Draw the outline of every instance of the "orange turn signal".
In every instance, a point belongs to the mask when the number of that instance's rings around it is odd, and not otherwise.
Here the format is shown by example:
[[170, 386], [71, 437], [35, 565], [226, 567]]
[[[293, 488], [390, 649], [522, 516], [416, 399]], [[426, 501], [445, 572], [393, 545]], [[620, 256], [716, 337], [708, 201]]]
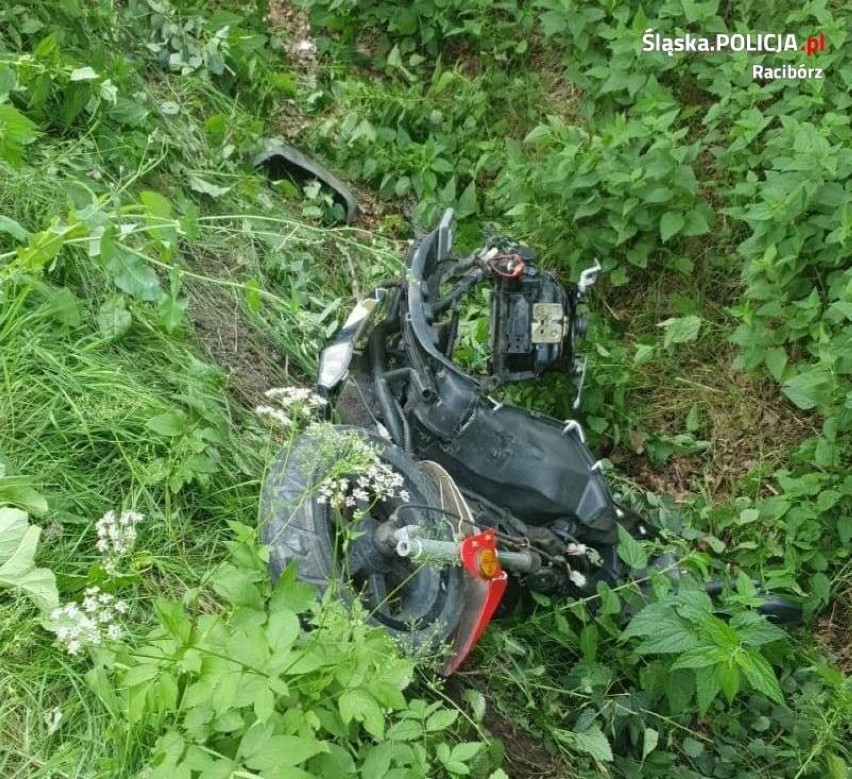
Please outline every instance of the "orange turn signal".
[[478, 569], [481, 576], [486, 579], [494, 579], [501, 571], [496, 551], [492, 549], [483, 549], [477, 553], [476, 560]]

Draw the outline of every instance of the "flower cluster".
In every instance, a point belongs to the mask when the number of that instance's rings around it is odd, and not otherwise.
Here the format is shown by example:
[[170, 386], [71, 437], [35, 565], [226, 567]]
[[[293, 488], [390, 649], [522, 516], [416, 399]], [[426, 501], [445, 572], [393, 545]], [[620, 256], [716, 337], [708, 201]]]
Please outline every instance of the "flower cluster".
[[316, 499], [318, 504], [329, 504], [339, 508], [348, 507], [355, 507], [358, 502], [369, 503], [376, 500], [384, 500], [397, 496], [406, 503], [410, 497], [408, 492], [402, 488], [404, 481], [404, 477], [385, 463], [376, 461], [366, 467], [361, 474], [353, 478], [327, 478], [318, 487]]
[[98, 539], [96, 546], [98, 551], [103, 555], [104, 568], [110, 576], [115, 576], [119, 560], [131, 552], [137, 537], [137, 525], [144, 520], [144, 515], [131, 511], [124, 511], [118, 517], [114, 511], [108, 511], [96, 524], [96, 528]]
[[58, 640], [70, 654], [77, 655], [86, 647], [99, 645], [108, 640], [118, 640], [123, 632], [118, 622], [119, 616], [126, 614], [129, 610], [128, 604], [109, 593], [102, 592], [99, 587], [91, 587], [85, 591], [82, 603], [70, 602], [52, 611], [50, 615], [50, 623], [47, 627], [56, 634]]
[[258, 405], [255, 410], [258, 414], [274, 421], [284, 427], [289, 427], [299, 422], [308, 421], [314, 417], [316, 410], [320, 408], [326, 404], [326, 400], [310, 390], [305, 388], [293, 387], [283, 387], [281, 388], [273, 388], [265, 392], [265, 396], [276, 405]]

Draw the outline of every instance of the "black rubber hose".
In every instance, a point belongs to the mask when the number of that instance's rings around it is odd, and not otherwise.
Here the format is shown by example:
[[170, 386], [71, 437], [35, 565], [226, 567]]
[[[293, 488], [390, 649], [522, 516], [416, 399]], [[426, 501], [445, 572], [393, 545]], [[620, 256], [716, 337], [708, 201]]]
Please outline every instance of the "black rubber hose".
[[476, 285], [482, 281], [484, 277], [484, 271], [480, 268], [471, 271], [444, 296], [436, 301], [433, 307], [433, 313], [435, 318], [460, 299]]
[[385, 341], [387, 328], [384, 322], [376, 326], [370, 336], [368, 344], [370, 367], [373, 380], [375, 397], [388, 430], [394, 443], [401, 447], [405, 448], [405, 438], [403, 421], [401, 417], [401, 413], [390, 390], [388, 383], [384, 375], [386, 368]]
[[413, 444], [413, 437], [411, 427], [404, 409], [395, 395], [391, 394], [391, 398], [398, 413], [402, 427], [403, 439], [403, 449], [408, 454], [413, 454], [414, 449]]

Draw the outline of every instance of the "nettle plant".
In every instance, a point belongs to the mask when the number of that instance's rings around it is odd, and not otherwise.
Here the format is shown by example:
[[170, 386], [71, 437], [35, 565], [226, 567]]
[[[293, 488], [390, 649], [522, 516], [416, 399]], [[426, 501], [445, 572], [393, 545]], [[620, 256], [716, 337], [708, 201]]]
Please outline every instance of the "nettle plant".
[[666, 249], [678, 235], [687, 238], [701, 236], [709, 232], [713, 213], [702, 196], [693, 167], [700, 150], [699, 143], [684, 143], [686, 128], [677, 129], [678, 106], [668, 103], [663, 113], [632, 118], [619, 115], [592, 132], [552, 116], [525, 138], [530, 156], [520, 146], [510, 145], [508, 163], [496, 186], [495, 197], [520, 224], [522, 228], [574, 272], [593, 256], [603, 257], [610, 281], [617, 285], [627, 283], [629, 265], [645, 268], [652, 259], [678, 272], [689, 273], [694, 266], [687, 255]]
[[776, 676], [760, 647], [785, 640], [788, 634], [755, 612], [741, 609], [758, 603], [755, 587], [744, 573], [737, 581], [735, 597], [729, 597], [729, 605], [735, 609], [727, 621], [717, 614], [711, 599], [703, 589], [684, 580], [676, 593], [665, 594], [656, 602], [645, 606], [631, 621], [621, 636], [621, 640], [641, 639], [631, 645], [633, 652], [643, 658], [656, 657], [661, 658], [648, 666], [641, 676], [644, 689], [655, 696], [666, 695], [672, 714], [680, 714], [688, 707], [693, 696], [700, 714], [706, 714], [720, 693], [730, 704], [741, 689], [748, 687], [778, 704], [783, 704], [783, 696]]
[[371, 40], [378, 40], [381, 57], [397, 44], [404, 54], [417, 53], [434, 58], [441, 57], [454, 44], [472, 47], [498, 60], [510, 60], [524, 54], [528, 48], [527, 35], [532, 29], [533, 19], [529, 8], [512, 0], [478, 0], [474, 3], [463, 0], [419, 0], [403, 5], [382, 0], [300, 0], [300, 4], [310, 12], [312, 25], [317, 29], [336, 33], [345, 45], [354, 45], [367, 29]]
[[[481, 78], [467, 76], [438, 62], [431, 74], [421, 75], [404, 67], [398, 48], [389, 55], [387, 67], [392, 77], [385, 82], [368, 83], [360, 80], [345, 80], [331, 84], [330, 93], [335, 99], [335, 106], [346, 105], [349, 109], [341, 115], [337, 110], [317, 128], [320, 143], [330, 149], [343, 165], [347, 176], [376, 184], [382, 197], [413, 197], [422, 204], [420, 218], [429, 222], [441, 208], [452, 206], [461, 219], [477, 211], [476, 181], [495, 173], [502, 134], [507, 130], [506, 119], [489, 99]], [[482, 126], [489, 127], [488, 137], [482, 137]]]

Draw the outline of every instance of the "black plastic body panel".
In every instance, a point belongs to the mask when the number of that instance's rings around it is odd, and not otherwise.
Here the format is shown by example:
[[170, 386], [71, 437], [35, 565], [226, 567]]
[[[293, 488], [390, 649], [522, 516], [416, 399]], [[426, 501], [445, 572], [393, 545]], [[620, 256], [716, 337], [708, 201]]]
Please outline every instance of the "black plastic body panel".
[[288, 177], [302, 183], [314, 178], [333, 191], [336, 200], [345, 208], [345, 222], [352, 225], [361, 215], [361, 209], [357, 199], [349, 187], [336, 176], [320, 164], [290, 145], [278, 143], [257, 156], [251, 161], [254, 167], [264, 167], [270, 180], [274, 182]]
[[418, 453], [421, 457], [439, 462], [462, 485], [503, 507], [529, 525], [544, 525], [560, 518], [575, 519], [594, 533], [594, 543], [610, 544], [617, 541], [615, 507], [606, 482], [594, 466], [593, 458], [586, 447], [573, 432], [563, 436], [564, 425], [555, 420], [512, 406], [493, 407], [487, 402], [477, 406], [461, 433], [447, 443], [433, 442], [426, 444]]

